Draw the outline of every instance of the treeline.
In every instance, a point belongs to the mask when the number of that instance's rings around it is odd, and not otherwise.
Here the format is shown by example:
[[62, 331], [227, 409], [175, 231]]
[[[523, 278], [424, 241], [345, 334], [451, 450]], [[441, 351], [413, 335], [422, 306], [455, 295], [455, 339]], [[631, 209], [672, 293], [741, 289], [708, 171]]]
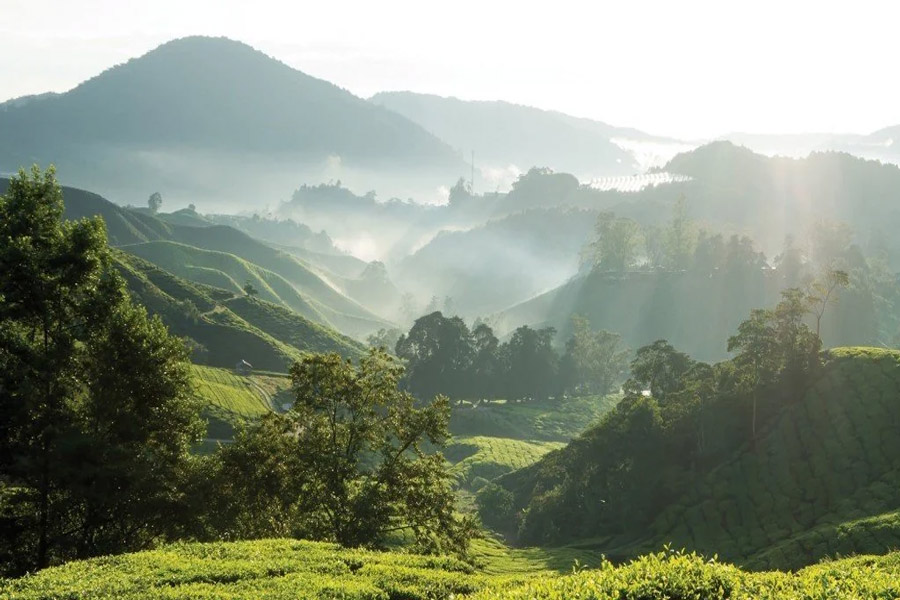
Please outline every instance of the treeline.
[[101, 218], [63, 222], [63, 199], [53, 172], [35, 168], [12, 179], [7, 194], [0, 196], [0, 432], [0, 575], [16, 575], [72, 559], [136, 550], [178, 539], [214, 540], [288, 536], [335, 541], [350, 546], [378, 546], [400, 533], [422, 550], [463, 553], [475, 527], [471, 520], [456, 515], [451, 475], [442, 457], [423, 448], [441, 448], [448, 437], [449, 403], [442, 396], [424, 404], [398, 388], [404, 370], [395, 359], [375, 349], [355, 367], [335, 353], [306, 355], [291, 368], [295, 407], [286, 415], [271, 415], [241, 431], [235, 442], [203, 457], [192, 453], [205, 431], [199, 403], [194, 399], [187, 344], [170, 335], [160, 320], [133, 303], [113, 259]]
[[[567, 394], [589, 395], [610, 393], [621, 382], [626, 371], [629, 351], [622, 347], [620, 336], [606, 331], [594, 331], [586, 319], [578, 317], [573, 318], [573, 331], [561, 354], [554, 346], [555, 328], [534, 329], [527, 326], [517, 327], [508, 341], [501, 343], [489, 325], [478, 321], [471, 330], [459, 316], [447, 317], [437, 311], [417, 319], [408, 333], [400, 335], [393, 347], [396, 354], [407, 362], [405, 385], [414, 396], [422, 398], [443, 394], [454, 400], [478, 400], [505, 399], [509, 401], [542, 400]], [[369, 340], [374, 346], [392, 341], [389, 331]]]
[[522, 543], [557, 543], [589, 536], [622, 536], [626, 540], [645, 534], [660, 510], [676, 501], [704, 475], [743, 446], [754, 447], [759, 431], [787, 405], [801, 400], [823, 364], [820, 336], [813, 327], [834, 303], [847, 281], [846, 273], [837, 270], [814, 285], [811, 294], [796, 288], [786, 290], [776, 308], [754, 310], [728, 340], [728, 348], [735, 358], [715, 364], [700, 363], [662, 339], [639, 349], [630, 365], [630, 375], [624, 385], [625, 398], [602, 422], [559, 452], [552, 454], [533, 467], [510, 475], [480, 491], [477, 504], [484, 522], [517, 538]]

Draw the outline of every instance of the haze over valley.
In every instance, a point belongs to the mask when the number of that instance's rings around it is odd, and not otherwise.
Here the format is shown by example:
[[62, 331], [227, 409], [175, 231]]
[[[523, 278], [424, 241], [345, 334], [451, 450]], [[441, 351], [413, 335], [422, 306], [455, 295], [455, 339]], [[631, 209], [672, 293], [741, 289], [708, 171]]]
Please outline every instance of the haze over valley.
[[[687, 6], [682, 16], [657, 3], [642, 21], [635, 7], [503, 11], [490, 2], [468, 20], [463, 6], [437, 21], [411, 6], [386, 14], [358, 5], [338, 20], [334, 7], [257, 7], [147, 6], [130, 15], [98, 0], [91, 23], [78, 11], [13, 3], [1, 47], [18, 50], [21, 62], [0, 62], [0, 217], [0, 598], [302, 598], [472, 600], [643, 598], [892, 598], [900, 595], [900, 166], [900, 118], [873, 72], [890, 70], [878, 33], [890, 19], [875, 6], [848, 8], [843, 18], [822, 7], [817, 28], [793, 7], [781, 7], [777, 24], [738, 8]], [[864, 21], [873, 28], [837, 58], [827, 32], [851, 35]], [[743, 23], [770, 30], [768, 45], [747, 47]], [[825, 71], [853, 92], [823, 93]]]

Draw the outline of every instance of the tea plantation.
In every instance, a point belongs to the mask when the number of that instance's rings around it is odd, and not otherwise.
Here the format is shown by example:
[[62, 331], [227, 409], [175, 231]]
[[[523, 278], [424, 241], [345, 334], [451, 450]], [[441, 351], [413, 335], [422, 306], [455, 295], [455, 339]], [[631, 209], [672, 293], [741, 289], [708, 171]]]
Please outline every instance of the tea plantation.
[[695, 492], [663, 513], [656, 523], [656, 538], [739, 562], [754, 568], [796, 568], [836, 554], [869, 553], [900, 548], [900, 398], [900, 353], [872, 348], [843, 348], [830, 351], [829, 368], [802, 401], [787, 407], [759, 441], [755, 450], [743, 451], [705, 477]]
[[445, 457], [454, 465], [453, 470], [462, 485], [471, 486], [476, 478], [488, 480], [517, 469], [525, 467], [537, 461], [546, 453], [564, 446], [562, 442], [528, 441], [495, 437], [476, 436], [454, 438], [443, 452]]
[[285, 392], [290, 386], [289, 377], [254, 373], [248, 376], [240, 376], [226, 369], [194, 365], [191, 370], [195, 376], [195, 394], [204, 402], [204, 415], [209, 421], [208, 437], [215, 439], [230, 439], [233, 435], [234, 427], [249, 419], [256, 418], [277, 407], [278, 403], [286, 399]]
[[246, 542], [171, 545], [157, 550], [74, 562], [15, 580], [0, 581], [0, 598], [7, 600], [91, 600], [95, 599], [240, 600], [283, 599], [404, 600], [586, 600], [695, 599], [699, 600], [802, 599], [886, 599], [900, 597], [900, 553], [879, 557], [861, 557], [819, 564], [793, 574], [778, 572], [749, 573], [732, 566], [681, 553], [666, 551], [648, 555], [618, 567], [605, 562], [598, 567], [563, 576], [543, 572], [536, 575], [492, 574], [454, 558], [343, 549], [331, 544], [286, 540], [265, 540]]

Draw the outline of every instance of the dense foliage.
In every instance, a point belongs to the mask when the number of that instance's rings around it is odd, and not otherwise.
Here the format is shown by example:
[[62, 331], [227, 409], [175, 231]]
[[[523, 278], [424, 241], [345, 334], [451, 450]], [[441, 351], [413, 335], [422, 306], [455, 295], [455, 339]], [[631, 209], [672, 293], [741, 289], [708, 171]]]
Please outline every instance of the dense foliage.
[[813, 598], [827, 598], [837, 600], [855, 600], [861, 598], [895, 598], [900, 592], [900, 560], [896, 554], [881, 557], [865, 556], [812, 566], [793, 574], [778, 572], [748, 573], [731, 566], [693, 554], [666, 551], [644, 556], [623, 566], [615, 567], [606, 562], [599, 570], [587, 570], [567, 577], [555, 578], [542, 578], [513, 589], [488, 589], [474, 595], [473, 600], [591, 600], [647, 599], [670, 600], [692, 598], [707, 600], [805, 600]]
[[384, 545], [391, 534], [407, 533], [421, 550], [465, 554], [475, 524], [455, 514], [451, 472], [441, 454], [427, 451], [444, 445], [448, 437], [449, 403], [442, 397], [418, 408], [412, 396], [397, 389], [404, 369], [382, 351], [373, 349], [356, 367], [336, 354], [308, 355], [292, 367], [294, 404], [286, 415], [271, 413], [238, 433], [235, 442], [206, 458], [196, 493], [200, 505], [199, 536], [249, 538], [286, 536], [335, 541], [347, 546]]
[[343, 549], [331, 544], [285, 540], [268, 540], [251, 542], [173, 545], [153, 551], [74, 562], [17, 580], [0, 581], [0, 595], [11, 600], [33, 600], [63, 597], [78, 600], [165, 598], [183, 600], [298, 598], [329, 600], [445, 600], [470, 598], [474, 600], [678, 600], [682, 599], [795, 600], [826, 598], [836, 600], [891, 599], [900, 594], [900, 557], [896, 553], [880, 557], [863, 556], [815, 565], [793, 574], [777, 572], [750, 573], [717, 561], [669, 550], [651, 554], [618, 567], [602, 561], [596, 569], [574, 562], [570, 552], [559, 552], [578, 572], [564, 576], [541, 569], [542, 559], [484, 554], [490, 561], [483, 569], [449, 558]]
[[201, 433], [198, 407], [190, 392], [190, 375], [186, 346], [169, 335], [160, 320], [133, 305], [113, 264], [101, 219], [62, 222], [63, 201], [52, 169], [42, 173], [36, 166], [29, 172], [21, 171], [0, 201], [0, 373], [0, 521], [0, 565], [4, 571], [18, 572], [68, 559], [141, 548], [172, 533], [185, 511], [179, 486], [187, 464], [189, 447]]
[[508, 341], [500, 343], [490, 326], [482, 322], [470, 329], [459, 316], [446, 317], [440, 312], [434, 312], [416, 320], [409, 333], [400, 336], [395, 347], [397, 355], [408, 362], [407, 385], [412, 393], [422, 398], [442, 392], [453, 399], [495, 399], [539, 401], [569, 393], [602, 395], [611, 392], [624, 376], [627, 353], [621, 346], [619, 336], [606, 331], [593, 331], [586, 319], [575, 317], [574, 330], [561, 357], [553, 345], [555, 332], [553, 328], [534, 329], [528, 326], [517, 327]]
[[[897, 385], [897, 356], [889, 352], [819, 353], [820, 339], [806, 323], [816, 316], [816, 300], [792, 288], [773, 310], [754, 310], [730, 341], [736, 358], [714, 365], [697, 362], [662, 340], [639, 350], [633, 362], [624, 400], [595, 427], [558, 452], [551, 453], [534, 466], [501, 478], [498, 482], [515, 495], [514, 511], [503, 508], [504, 522], [485, 505], [482, 518], [509, 532], [517, 527], [520, 541], [548, 543], [598, 536], [627, 555], [670, 540], [736, 560], [767, 566], [801, 566], [835, 551], [884, 551], [895, 543], [893, 511], [900, 499], [888, 491], [897, 474], [892, 450], [900, 438], [885, 425], [898, 419], [895, 405], [880, 399]], [[795, 478], [822, 481], [822, 491], [791, 481]], [[836, 522], [862, 519], [858, 527], [838, 528]], [[842, 439], [841, 448], [820, 441]]]

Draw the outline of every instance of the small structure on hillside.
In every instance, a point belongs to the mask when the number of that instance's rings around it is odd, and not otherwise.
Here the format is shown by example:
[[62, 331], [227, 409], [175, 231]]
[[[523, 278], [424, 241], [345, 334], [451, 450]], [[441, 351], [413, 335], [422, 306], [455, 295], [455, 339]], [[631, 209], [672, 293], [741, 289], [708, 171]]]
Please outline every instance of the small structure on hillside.
[[235, 366], [235, 372], [240, 375], [248, 375], [252, 373], [253, 368], [251, 364], [245, 360], [241, 359]]

